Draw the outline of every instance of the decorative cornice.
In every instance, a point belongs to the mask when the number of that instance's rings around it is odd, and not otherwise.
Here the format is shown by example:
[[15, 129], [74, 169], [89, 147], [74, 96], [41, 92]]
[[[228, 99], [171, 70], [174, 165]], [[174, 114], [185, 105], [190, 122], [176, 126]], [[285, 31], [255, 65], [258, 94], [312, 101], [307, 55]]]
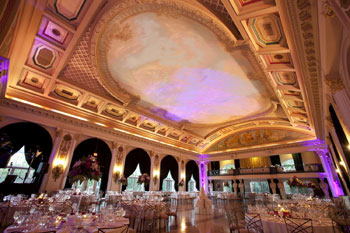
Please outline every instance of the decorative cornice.
[[[96, 125], [95, 124], [68, 117], [63, 116], [57, 113], [51, 112], [44, 109], [39, 108], [8, 99], [0, 99], [0, 107], [2, 106], [6, 108], [10, 108], [12, 110], [16, 110], [27, 113], [57, 121], [71, 125], [104, 133], [111, 136], [116, 137], [120, 137], [131, 142], [133, 141], [145, 143], [151, 145], [155, 147], [172, 151], [192, 157], [198, 155], [193, 152], [189, 152], [181, 149], [169, 146], [155, 142], [142, 138], [129, 134], [121, 132], [108, 128]], [[21, 118], [18, 115], [14, 117]]]

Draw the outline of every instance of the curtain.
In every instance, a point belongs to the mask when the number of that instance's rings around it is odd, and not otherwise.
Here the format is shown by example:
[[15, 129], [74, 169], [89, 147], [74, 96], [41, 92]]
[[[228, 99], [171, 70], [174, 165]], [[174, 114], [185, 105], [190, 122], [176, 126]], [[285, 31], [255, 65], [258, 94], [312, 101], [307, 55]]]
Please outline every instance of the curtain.
[[235, 164], [235, 168], [238, 169], [240, 168], [240, 159], [236, 159], [234, 160]]
[[171, 175], [175, 182], [175, 190], [178, 191], [178, 187], [177, 186], [179, 182], [178, 177], [178, 164], [176, 160], [173, 156], [169, 155], [165, 157], [164, 157], [161, 162], [160, 175], [160, 185], [159, 190], [162, 190], [162, 185], [163, 181], [166, 177], [169, 171], [170, 171]]
[[[126, 157], [124, 169], [124, 176], [127, 178], [134, 172], [138, 164], [140, 164], [140, 169], [142, 174], [146, 172], [149, 176], [150, 175], [150, 171], [151, 163], [149, 156], [145, 150], [138, 148], [129, 152], [127, 156]], [[126, 185], [123, 185], [122, 188], [123, 192], [126, 189]], [[149, 187], [148, 185], [145, 185], [145, 190], [148, 191]]]
[[241, 159], [240, 163], [240, 167], [243, 168], [253, 168], [266, 167], [270, 166], [270, 158], [268, 157], [253, 157], [251, 158]]
[[296, 154], [292, 154], [294, 163], [295, 165], [296, 171], [304, 171], [303, 163], [302, 158], [300, 153], [294, 153]]
[[275, 156], [270, 156], [271, 164], [274, 165], [281, 165], [281, 163], [280, 156], [278, 155], [273, 155]]
[[193, 174], [193, 177], [196, 182], [196, 187], [198, 191], [199, 189], [200, 184], [199, 179], [199, 170], [197, 165], [195, 161], [191, 160], [186, 165], [186, 181], [185, 179], [186, 185], [186, 190], [187, 192], [189, 188], [188, 186], [188, 182], [190, 179]]
[[25, 146], [25, 151], [28, 156], [25, 157], [29, 165], [32, 159], [29, 155], [34, 150], [38, 149], [42, 151], [42, 155], [37, 158], [35, 158], [31, 166], [32, 168], [36, 170], [41, 161], [48, 162], [51, 153], [52, 147], [52, 139], [50, 134], [44, 128], [39, 125], [33, 123], [27, 122], [21, 122], [8, 125], [4, 127], [0, 130], [0, 167], [2, 168], [6, 167], [7, 163], [12, 155], [14, 154], [24, 146]]

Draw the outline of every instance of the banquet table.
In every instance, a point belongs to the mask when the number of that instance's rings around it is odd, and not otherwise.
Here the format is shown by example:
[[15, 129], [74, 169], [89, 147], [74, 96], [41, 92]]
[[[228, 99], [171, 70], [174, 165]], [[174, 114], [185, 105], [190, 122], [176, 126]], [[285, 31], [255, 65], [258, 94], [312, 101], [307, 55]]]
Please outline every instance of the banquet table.
[[[287, 231], [285, 223], [283, 219], [284, 218], [268, 217], [262, 217], [261, 219], [263, 227], [264, 233], [287, 233]], [[327, 218], [319, 220], [314, 220], [312, 221], [313, 225], [314, 233], [328, 233], [333, 232], [332, 224], [331, 219]], [[340, 233], [340, 232], [335, 229], [336, 233]]]
[[74, 224], [66, 223], [62, 226], [58, 228], [45, 228], [47, 227], [39, 228], [34, 228], [33, 226], [25, 227], [20, 227], [11, 225], [4, 230], [4, 233], [19, 232], [24, 231], [30, 233], [38, 233], [43, 232], [54, 231], [58, 233], [68, 233], [73, 232], [78, 229], [83, 229], [87, 232], [90, 233], [97, 233], [99, 228], [116, 228], [121, 227], [121, 228], [117, 230], [113, 230], [113, 233], [123, 232], [121, 231], [125, 228], [123, 228], [122, 227], [126, 225], [129, 224], [129, 219], [122, 217], [118, 217], [112, 222], [96, 223], [88, 221], [83, 221], [79, 228], [75, 225]]

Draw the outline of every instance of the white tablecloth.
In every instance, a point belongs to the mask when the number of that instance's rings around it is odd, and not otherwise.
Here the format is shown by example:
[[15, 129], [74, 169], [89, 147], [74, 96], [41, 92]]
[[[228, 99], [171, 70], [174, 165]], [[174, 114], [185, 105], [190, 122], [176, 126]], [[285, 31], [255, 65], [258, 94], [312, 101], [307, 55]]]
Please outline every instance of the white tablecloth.
[[[89, 225], [82, 223], [82, 227], [90, 233], [94, 233], [98, 232], [98, 228], [114, 228], [121, 227], [127, 224], [129, 224], [129, 220], [126, 218], [119, 218], [117, 221], [109, 223], [99, 223], [95, 225], [89, 224]], [[31, 230], [30, 228], [20, 227], [16, 227], [10, 226], [5, 229], [3, 233], [9, 233], [15, 231], [20, 231], [27, 230], [29, 229], [28, 233], [37, 233], [51, 231], [55, 231], [58, 233], [71, 233], [73, 229], [71, 225], [65, 224], [62, 228], [58, 229], [52, 229], [48, 228], [36, 229]], [[119, 232], [119, 231], [116, 230], [112, 232], [115, 233]], [[120, 233], [123, 229], [125, 228], [121, 228]]]
[[[275, 217], [264, 218], [264, 217], [260, 220], [262, 220], [263, 230], [264, 228], [264, 233], [287, 233], [287, 231], [285, 223], [283, 219], [281, 218], [273, 218]], [[316, 220], [312, 220], [313, 225], [314, 233], [331, 233], [333, 232], [331, 219], [322, 219], [322, 221]]]

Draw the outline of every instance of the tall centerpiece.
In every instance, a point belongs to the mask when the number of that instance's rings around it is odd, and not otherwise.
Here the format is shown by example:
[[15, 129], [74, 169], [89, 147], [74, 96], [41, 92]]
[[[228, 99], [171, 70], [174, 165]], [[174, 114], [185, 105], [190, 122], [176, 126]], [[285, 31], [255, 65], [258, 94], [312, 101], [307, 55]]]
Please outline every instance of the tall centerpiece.
[[[83, 157], [80, 161], [79, 159], [73, 166], [72, 170], [69, 172], [68, 177], [70, 183], [72, 184], [78, 181], [83, 182], [85, 187], [87, 184], [87, 180], [93, 179], [91, 180], [99, 181], [102, 175], [101, 170], [100, 172], [100, 167], [94, 156], [91, 155], [87, 157]], [[85, 190], [86, 188], [87, 187], [82, 188]]]
[[137, 183], [140, 184], [144, 184], [146, 189], [146, 186], [148, 186], [150, 182], [150, 176], [146, 173], [143, 174], [138, 177], [138, 179]]

